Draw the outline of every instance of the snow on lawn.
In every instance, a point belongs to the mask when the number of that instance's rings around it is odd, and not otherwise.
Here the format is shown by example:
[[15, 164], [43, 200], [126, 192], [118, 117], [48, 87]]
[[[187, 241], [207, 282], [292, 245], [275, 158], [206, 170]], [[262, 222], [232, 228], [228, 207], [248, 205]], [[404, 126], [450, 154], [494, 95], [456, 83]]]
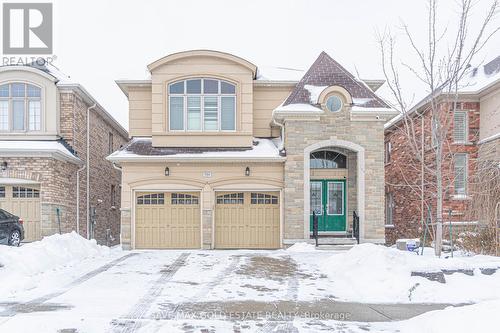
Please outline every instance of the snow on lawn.
[[40, 241], [25, 244], [19, 247], [0, 246], [0, 294], [3, 295], [37, 287], [37, 282], [42, 280], [42, 275], [60, 270], [67, 271], [62, 269], [86, 262], [92, 261], [87, 267], [93, 266], [97, 264], [102, 264], [102, 259], [109, 260], [111, 253], [116, 253], [116, 250], [111, 251], [109, 247], [97, 245], [96, 240], [88, 240], [80, 236], [75, 232], [64, 234], [57, 234], [44, 238]]
[[486, 333], [495, 333], [499, 331], [500, 322], [498, 315], [500, 312], [500, 299], [493, 301], [485, 301], [477, 304], [460, 307], [450, 307], [443, 310], [433, 311], [429, 312], [402, 322], [395, 323], [400, 332], [411, 333], [418, 333], [422, 332], [431, 333], [440, 333], [444, 332], [463, 333], [477, 332]]
[[307, 242], [299, 242], [286, 249], [287, 252], [294, 252], [298, 253], [305, 252], [309, 252], [316, 251], [316, 249], [315, 245], [306, 243]]
[[[328, 292], [343, 300], [365, 302], [386, 303], [433, 302], [460, 303], [475, 302], [485, 300], [500, 299], [500, 271], [490, 275], [483, 275], [478, 268], [495, 268], [500, 267], [500, 258], [480, 255], [467, 257], [458, 257], [445, 259], [428, 256], [419, 256], [414, 253], [408, 252], [373, 244], [363, 244], [354, 247], [348, 251], [330, 256], [320, 264], [320, 270], [327, 274], [331, 283]], [[475, 275], [471, 276], [460, 273], [445, 275], [446, 283], [430, 281], [422, 277], [411, 276], [412, 271], [436, 272], [443, 269], [473, 269]]]

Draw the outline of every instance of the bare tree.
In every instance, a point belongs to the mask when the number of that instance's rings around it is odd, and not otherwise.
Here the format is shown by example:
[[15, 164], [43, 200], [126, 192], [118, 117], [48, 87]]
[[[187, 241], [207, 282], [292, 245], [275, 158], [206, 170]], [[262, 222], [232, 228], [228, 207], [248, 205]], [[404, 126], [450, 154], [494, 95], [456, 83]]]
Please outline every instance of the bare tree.
[[[445, 179], [443, 169], [451, 165], [450, 160], [453, 156], [449, 141], [454, 112], [457, 106], [459, 90], [471, 68], [472, 62], [492, 37], [500, 28], [492, 26], [499, 7], [498, 0], [492, 1], [481, 21], [474, 17], [474, 22], [481, 22], [474, 34], [471, 29], [472, 9], [476, 3], [472, 0], [458, 0], [458, 16], [453, 26], [440, 28], [437, 0], [428, 0], [428, 9], [425, 29], [427, 33], [425, 43], [419, 44], [408, 26], [403, 22], [402, 27], [403, 34], [412, 52], [419, 61], [416, 67], [398, 59], [395, 35], [389, 32], [379, 34], [378, 39], [381, 52], [383, 71], [396, 108], [401, 112], [400, 129], [407, 141], [407, 146], [414, 162], [415, 171], [420, 175], [420, 184], [410, 183], [406, 184], [422, 199], [422, 220], [425, 206], [430, 205], [425, 199], [430, 193], [435, 201], [434, 232], [435, 254], [440, 257], [442, 247], [443, 223], [443, 198], [449, 186], [450, 179]], [[412, 107], [411, 102], [405, 93], [406, 89], [400, 75], [405, 69], [425, 86], [429, 94], [419, 105]], [[432, 144], [426, 144], [423, 121], [426, 117], [430, 119]], [[433, 158], [428, 160], [429, 150]]]

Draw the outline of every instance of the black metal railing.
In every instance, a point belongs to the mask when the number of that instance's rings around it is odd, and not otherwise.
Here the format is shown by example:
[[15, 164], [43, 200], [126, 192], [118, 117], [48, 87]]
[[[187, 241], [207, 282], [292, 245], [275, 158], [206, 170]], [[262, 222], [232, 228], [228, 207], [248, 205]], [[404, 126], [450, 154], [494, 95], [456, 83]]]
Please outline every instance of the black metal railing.
[[315, 246], [318, 247], [318, 215], [317, 217], [316, 212], [313, 211], [313, 237], [315, 240]]
[[353, 211], [353, 234], [354, 238], [356, 238], [358, 245], [359, 243], [359, 221], [360, 223], [359, 217], [356, 212], [357, 211]]

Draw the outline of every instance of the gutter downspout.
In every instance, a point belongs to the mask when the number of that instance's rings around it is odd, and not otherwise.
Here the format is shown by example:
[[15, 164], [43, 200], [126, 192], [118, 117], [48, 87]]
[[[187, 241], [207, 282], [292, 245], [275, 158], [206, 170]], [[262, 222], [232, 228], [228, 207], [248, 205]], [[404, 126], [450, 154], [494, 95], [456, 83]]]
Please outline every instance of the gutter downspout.
[[76, 222], [77, 234], [80, 235], [80, 172], [84, 170], [86, 167], [86, 165], [83, 166], [83, 167], [77, 170], [77, 177], [76, 179], [77, 183], [77, 187], [76, 192], [77, 190], [76, 207], [77, 212], [76, 215]]
[[278, 149], [280, 153], [284, 148], [284, 147], [285, 129], [283, 124], [279, 123], [273, 118], [272, 123], [277, 126], [280, 127], [281, 133], [281, 138], [280, 147], [279, 145]]
[[96, 108], [97, 103], [95, 103], [87, 109], [87, 124], [86, 135], [87, 139], [86, 148], [86, 207], [87, 211], [86, 215], [87, 223], [87, 239], [91, 239], [90, 230], [90, 110]]

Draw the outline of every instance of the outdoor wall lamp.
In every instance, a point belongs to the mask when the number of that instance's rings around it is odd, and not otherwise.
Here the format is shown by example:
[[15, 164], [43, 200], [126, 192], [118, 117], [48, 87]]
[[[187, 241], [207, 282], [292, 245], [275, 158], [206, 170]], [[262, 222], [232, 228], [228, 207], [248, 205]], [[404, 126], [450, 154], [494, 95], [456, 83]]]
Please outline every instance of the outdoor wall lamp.
[[4, 171], [7, 169], [8, 164], [5, 160], [1, 165], [1, 170]]
[[247, 166], [245, 170], [245, 176], [250, 176], [250, 168]]
[[170, 171], [168, 166], [166, 167], [164, 172], [165, 176], [169, 176], [170, 175]]

